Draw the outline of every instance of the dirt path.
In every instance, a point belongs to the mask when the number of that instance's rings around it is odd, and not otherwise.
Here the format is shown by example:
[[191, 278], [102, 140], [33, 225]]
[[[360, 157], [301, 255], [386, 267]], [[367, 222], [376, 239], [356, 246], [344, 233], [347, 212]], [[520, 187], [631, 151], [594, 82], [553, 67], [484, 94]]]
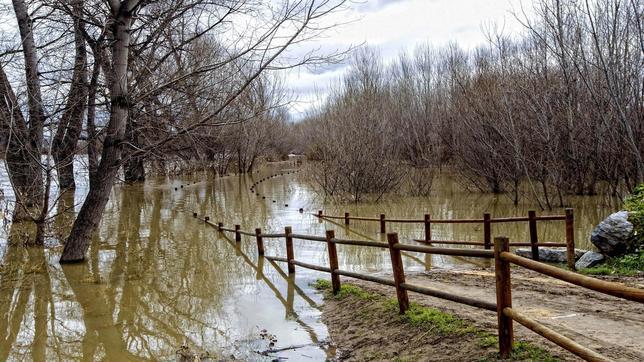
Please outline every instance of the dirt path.
[[[512, 271], [513, 307], [530, 317], [586, 346], [614, 360], [627, 361], [644, 361], [644, 305], [608, 296], [527, 271], [517, 270]], [[407, 275], [407, 282], [492, 302], [495, 301], [493, 271], [483, 269], [477, 270], [453, 270], [449, 269]], [[362, 346], [356, 346], [350, 333], [356, 334], [355, 328], [365, 328], [375, 332], [384, 325], [370, 325], [363, 320], [347, 324], [341, 320], [350, 318], [355, 312], [340, 306], [340, 302], [331, 301], [325, 305], [323, 316], [329, 328], [331, 336], [342, 350], [344, 342], [350, 349], [360, 348], [369, 351]], [[490, 312], [410, 292], [411, 300], [423, 305], [449, 312], [487, 331], [494, 332], [496, 328], [496, 313]], [[560, 358], [573, 360], [577, 358], [532, 332], [515, 323], [515, 339], [525, 339], [536, 342]], [[369, 291], [394, 297], [396, 292], [391, 287], [350, 279], [346, 280]], [[633, 286], [644, 288], [644, 277], [621, 278], [620, 281]], [[387, 342], [374, 340], [376, 350], [383, 350]], [[464, 360], [463, 354], [455, 353], [456, 360]], [[451, 356], [450, 351], [446, 350], [441, 359]], [[471, 360], [477, 360], [481, 356], [472, 356]], [[367, 340], [362, 344], [369, 345]]]

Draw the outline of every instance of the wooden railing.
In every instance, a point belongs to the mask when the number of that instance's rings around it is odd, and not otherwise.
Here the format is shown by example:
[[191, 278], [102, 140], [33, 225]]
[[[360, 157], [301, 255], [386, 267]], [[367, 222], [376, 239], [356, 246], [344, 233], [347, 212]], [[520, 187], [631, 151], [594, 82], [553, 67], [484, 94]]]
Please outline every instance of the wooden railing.
[[[432, 244], [461, 245], [480, 246], [488, 250], [492, 249], [491, 228], [492, 224], [501, 223], [528, 222], [529, 242], [513, 242], [509, 246], [530, 246], [533, 260], [539, 261], [539, 247], [566, 247], [566, 258], [568, 269], [575, 271], [575, 265], [574, 216], [573, 209], [566, 209], [564, 215], [549, 215], [537, 216], [534, 210], [529, 211], [527, 217], [514, 217], [494, 218], [488, 213], [484, 213], [482, 219], [432, 219], [430, 214], [425, 214], [423, 219], [386, 218], [386, 214], [380, 214], [378, 218], [372, 217], [352, 216], [347, 212], [342, 216], [325, 215], [321, 209], [314, 215], [321, 219], [338, 220], [344, 220], [344, 225], [350, 225], [351, 220], [373, 222], [378, 222], [380, 226], [380, 233], [386, 233], [386, 223], [398, 223], [419, 224], [424, 226], [424, 239], [414, 239], [414, 241]], [[448, 240], [433, 240], [432, 235], [432, 224], [483, 224], [483, 241]], [[537, 225], [538, 221], [565, 221], [565, 243], [549, 242], [540, 242], [537, 231]]]
[[[511, 244], [508, 238], [498, 237], [494, 239], [494, 250], [454, 248], [441, 248], [429, 246], [404, 244], [399, 242], [397, 233], [387, 233], [387, 243], [362, 240], [352, 240], [336, 238], [333, 230], [327, 230], [325, 237], [292, 233], [292, 227], [286, 226], [283, 233], [263, 233], [259, 227], [254, 232], [242, 231], [239, 225], [227, 229], [222, 223], [212, 223], [206, 215], [202, 221], [222, 232], [232, 232], [236, 242], [240, 244], [243, 235], [255, 238], [258, 255], [264, 255], [264, 238], [284, 238], [286, 247], [287, 258], [276, 256], [265, 256], [269, 260], [287, 263], [289, 275], [295, 273], [296, 266], [331, 274], [332, 288], [334, 294], [338, 293], [341, 287], [341, 276], [349, 277], [395, 287], [400, 313], [405, 313], [409, 307], [408, 291], [414, 292], [490, 311], [496, 312], [500, 355], [503, 360], [511, 355], [513, 340], [513, 320], [565, 349], [588, 361], [609, 361], [609, 359], [532, 319], [512, 308], [511, 275], [510, 263], [585, 288], [635, 302], [644, 303], [644, 290], [585, 276], [513, 254], [508, 251]], [[495, 265], [496, 293], [496, 303], [454, 294], [424, 286], [406, 283], [401, 251], [421, 252], [420, 253], [494, 259]], [[394, 280], [340, 269], [336, 245], [353, 245], [389, 249]], [[293, 240], [307, 240], [327, 243], [329, 266], [321, 266], [303, 262], [295, 259]], [[193, 217], [199, 216], [194, 212]]]

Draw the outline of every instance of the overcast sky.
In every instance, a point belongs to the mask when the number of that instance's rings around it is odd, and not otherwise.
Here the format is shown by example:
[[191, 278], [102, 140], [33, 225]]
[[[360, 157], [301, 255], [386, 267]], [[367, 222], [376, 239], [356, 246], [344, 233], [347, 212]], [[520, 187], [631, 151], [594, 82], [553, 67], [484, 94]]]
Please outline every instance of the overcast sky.
[[[351, 22], [340, 26], [327, 33], [326, 37], [316, 41], [314, 46], [318, 47], [323, 51], [327, 49], [340, 49], [353, 45], [364, 44], [379, 49], [385, 60], [391, 60], [404, 51], [412, 51], [418, 44], [427, 44], [439, 46], [455, 41], [464, 48], [472, 48], [485, 42], [484, 29], [494, 24], [508, 33], [514, 33], [521, 30], [521, 25], [516, 21], [512, 12], [521, 12], [522, 6], [530, 8], [530, 0], [365, 0], [334, 16], [333, 20], [340, 23]], [[350, 67], [346, 64], [342, 64], [317, 69], [299, 69], [289, 71], [286, 76], [288, 90], [299, 100], [291, 106], [291, 117], [297, 121], [302, 118], [307, 110], [312, 108], [333, 82], [337, 82]]]

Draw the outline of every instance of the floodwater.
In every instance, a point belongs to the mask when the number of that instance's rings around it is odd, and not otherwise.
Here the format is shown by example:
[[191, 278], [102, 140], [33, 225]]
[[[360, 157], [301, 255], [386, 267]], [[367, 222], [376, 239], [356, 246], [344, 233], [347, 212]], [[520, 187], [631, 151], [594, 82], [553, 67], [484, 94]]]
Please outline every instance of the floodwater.
[[[525, 215], [535, 205], [521, 205], [515, 208], [507, 197], [467, 193], [447, 177], [441, 177], [435, 183], [431, 198], [393, 198], [380, 204], [328, 205], [306, 185], [303, 173], [276, 177], [260, 184], [255, 194], [248, 191], [254, 181], [292, 167], [288, 162], [263, 167], [253, 176], [231, 176], [214, 179], [205, 173], [179, 178], [157, 178], [143, 184], [115, 186], [98, 234], [92, 241], [88, 263], [61, 267], [56, 261], [60, 252], [59, 238], [65, 235], [86, 189], [84, 180], [76, 193], [62, 198], [45, 250], [6, 247], [7, 237], [20, 237], [21, 228], [3, 229], [0, 244], [0, 360], [111, 360], [176, 360], [179, 352], [216, 359], [230, 359], [268, 361], [278, 358], [318, 361], [335, 356], [335, 349], [329, 345], [327, 328], [320, 320], [321, 297], [309, 284], [325, 274], [297, 267], [295, 275], [288, 275], [284, 264], [258, 257], [254, 238], [246, 237], [237, 245], [232, 235], [223, 235], [192, 216], [193, 211], [232, 228], [236, 223], [249, 232], [260, 226], [264, 232], [283, 232], [284, 226], [292, 226], [294, 233], [324, 235], [325, 229], [334, 229], [337, 237], [368, 240], [384, 240], [377, 223], [355, 222], [348, 226], [327, 221], [321, 222], [313, 215], [319, 208], [332, 215], [376, 216], [381, 213], [400, 218], [420, 218], [427, 212], [434, 218], [480, 218], [486, 210], [495, 217]], [[391, 269], [387, 250], [338, 245], [340, 269], [384, 274]], [[577, 246], [588, 247], [588, 235], [596, 223], [618, 207], [614, 200], [587, 197], [574, 199]], [[404, 253], [405, 269], [420, 271], [432, 268], [466, 268], [484, 263], [474, 259]], [[432, 238], [446, 240], [482, 240], [482, 227], [472, 225], [435, 225]], [[295, 255], [297, 260], [327, 266], [328, 262], [325, 243], [295, 240]], [[505, 235], [516, 241], [527, 240], [527, 224], [493, 225], [492, 236]], [[544, 241], [562, 241], [565, 236], [563, 222], [539, 223], [539, 238]], [[420, 225], [387, 225], [404, 240], [424, 235]], [[286, 253], [283, 239], [265, 239], [266, 255], [284, 257]], [[9, 199], [10, 194], [5, 176], [0, 181]]]

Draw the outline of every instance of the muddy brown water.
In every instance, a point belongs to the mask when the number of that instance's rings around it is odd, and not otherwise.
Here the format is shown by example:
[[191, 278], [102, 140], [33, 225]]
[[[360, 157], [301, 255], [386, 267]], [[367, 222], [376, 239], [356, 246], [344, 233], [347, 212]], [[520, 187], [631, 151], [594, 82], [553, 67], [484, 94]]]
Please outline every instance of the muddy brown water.
[[[5, 226], [0, 233], [0, 360], [176, 360], [178, 351], [217, 358], [249, 360], [270, 360], [280, 357], [292, 360], [324, 360], [335, 355], [335, 349], [329, 345], [327, 328], [320, 320], [321, 298], [309, 284], [325, 274], [299, 268], [294, 276], [287, 276], [285, 265], [257, 257], [254, 238], [245, 237], [236, 245], [231, 234], [226, 237], [191, 216], [194, 211], [231, 227], [238, 222], [245, 231], [260, 227], [266, 232], [282, 232], [285, 225], [292, 226], [295, 233], [322, 235], [326, 229], [334, 229], [337, 237], [357, 239], [384, 240], [377, 223], [353, 221], [349, 227], [329, 221], [321, 222], [312, 214], [321, 209], [336, 215], [376, 216], [381, 213], [402, 218], [421, 218], [425, 212], [435, 218], [480, 218], [486, 210], [494, 217], [525, 215], [537, 205], [523, 204], [515, 208], [507, 197], [466, 192], [447, 176], [437, 178], [430, 198], [393, 198], [377, 204], [326, 205], [297, 173], [272, 178], [258, 185], [254, 194], [249, 191], [253, 182], [293, 167], [286, 162], [264, 166], [252, 176], [231, 176], [214, 179], [206, 174], [172, 178], [156, 178], [142, 184], [115, 186], [97, 236], [93, 239], [89, 254], [91, 262], [61, 267], [56, 261], [60, 252], [58, 236], [64, 235], [72, 218], [69, 212], [78, 211], [87, 183], [80, 174], [77, 194], [64, 196], [58, 210], [70, 209], [55, 218], [47, 249], [19, 249], [6, 246], [8, 236], [19, 237], [22, 229]], [[588, 235], [596, 223], [619, 206], [614, 199], [597, 197], [581, 197], [570, 200], [575, 209], [577, 246], [588, 248]], [[339, 260], [341, 269], [386, 274], [390, 269], [388, 251], [361, 247], [339, 246]], [[479, 260], [406, 253], [404, 259], [406, 269], [420, 271], [432, 268], [464, 268], [482, 264]], [[434, 225], [433, 238], [445, 240], [482, 240], [482, 228], [478, 225]], [[324, 243], [295, 240], [296, 259], [321, 265], [329, 265]], [[517, 241], [527, 241], [527, 223], [493, 225], [492, 236], [504, 234]], [[544, 241], [561, 241], [565, 238], [563, 222], [539, 223], [539, 238]], [[423, 236], [421, 225], [388, 225], [389, 230], [399, 232], [402, 240]], [[284, 239], [266, 239], [266, 255], [285, 256]], [[7, 199], [12, 199], [5, 174], [0, 180]], [[564, 212], [557, 209], [546, 213], [557, 214]], [[280, 351], [260, 354], [272, 348]]]

